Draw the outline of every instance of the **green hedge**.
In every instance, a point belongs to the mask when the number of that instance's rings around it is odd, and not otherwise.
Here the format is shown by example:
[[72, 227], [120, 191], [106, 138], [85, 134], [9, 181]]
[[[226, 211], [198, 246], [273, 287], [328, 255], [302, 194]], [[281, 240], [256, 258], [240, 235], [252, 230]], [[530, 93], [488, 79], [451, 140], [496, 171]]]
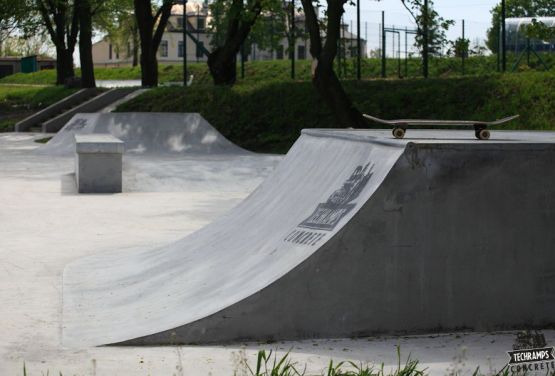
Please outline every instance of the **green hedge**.
[[[425, 80], [420, 79], [402, 80], [344, 81], [344, 86], [360, 110], [384, 118], [408, 118], [479, 119], [490, 120], [520, 113], [521, 118], [503, 127], [507, 129], [555, 129], [555, 73], [526, 73]], [[257, 85], [238, 85], [232, 88], [224, 88], [205, 85], [189, 88], [186, 93], [179, 87], [154, 89], [119, 107], [117, 111], [162, 112], [184, 111], [200, 113], [225, 136], [235, 143], [251, 150], [267, 152], [286, 152], [299, 135], [301, 129], [317, 127], [322, 128], [342, 127], [334, 119], [309, 82], [271, 82]]]

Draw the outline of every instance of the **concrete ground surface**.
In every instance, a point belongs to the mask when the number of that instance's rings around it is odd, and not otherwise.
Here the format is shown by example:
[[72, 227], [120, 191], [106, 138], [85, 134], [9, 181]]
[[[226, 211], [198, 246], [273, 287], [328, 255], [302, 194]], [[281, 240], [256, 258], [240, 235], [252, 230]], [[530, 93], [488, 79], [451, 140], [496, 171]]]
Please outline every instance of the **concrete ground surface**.
[[[336, 361], [347, 360], [396, 367], [397, 359], [396, 346], [400, 346], [403, 362], [409, 354], [432, 374], [471, 374], [478, 366], [484, 374], [494, 373], [504, 366], [516, 337], [515, 333], [464, 333], [402, 337], [314, 340], [265, 344], [238, 344], [221, 346], [137, 347], [112, 347], [64, 348], [61, 344], [62, 271], [66, 264], [81, 257], [116, 249], [153, 248], [170, 243], [206, 225], [239, 203], [273, 170], [281, 157], [255, 155], [228, 157], [164, 157], [145, 159], [129, 157], [124, 160], [124, 193], [117, 195], [77, 195], [72, 175], [73, 159], [39, 156], [28, 152], [38, 146], [33, 140], [45, 135], [5, 133], [0, 137], [0, 376], [22, 375], [25, 362], [28, 375], [56, 374], [75, 375], [244, 375], [241, 359], [245, 357], [252, 366], [256, 361], [256, 351], [276, 349], [282, 354], [289, 350], [293, 361], [307, 365], [307, 374], [320, 374], [332, 359]], [[545, 330], [548, 345], [555, 343], [555, 331]]]

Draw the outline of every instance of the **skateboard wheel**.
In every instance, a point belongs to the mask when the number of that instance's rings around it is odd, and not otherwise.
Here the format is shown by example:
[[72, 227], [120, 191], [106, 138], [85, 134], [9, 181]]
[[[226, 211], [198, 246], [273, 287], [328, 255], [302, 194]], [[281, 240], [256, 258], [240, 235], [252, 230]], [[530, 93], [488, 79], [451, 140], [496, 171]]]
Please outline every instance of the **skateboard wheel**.
[[480, 130], [476, 130], [475, 135], [476, 133], [476, 138], [482, 140], [488, 140], [490, 137], [490, 132], [486, 129], [478, 129]]
[[393, 136], [398, 139], [400, 139], [404, 138], [405, 133], [405, 129], [401, 128], [394, 128], [392, 132]]

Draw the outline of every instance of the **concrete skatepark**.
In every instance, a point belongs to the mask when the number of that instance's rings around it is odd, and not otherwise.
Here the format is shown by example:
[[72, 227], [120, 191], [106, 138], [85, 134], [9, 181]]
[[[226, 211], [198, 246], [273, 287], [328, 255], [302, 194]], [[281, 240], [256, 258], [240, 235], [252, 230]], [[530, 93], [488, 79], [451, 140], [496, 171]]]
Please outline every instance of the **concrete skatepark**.
[[[0, 312], [11, 325], [1, 353], [12, 375], [21, 359], [50, 358], [49, 368], [82, 370], [86, 359], [101, 359], [106, 370], [119, 369], [112, 362], [134, 363], [132, 347], [90, 347], [103, 344], [219, 343], [241, 339], [282, 339], [349, 336], [358, 324], [360, 335], [392, 331], [408, 324], [403, 312], [413, 312], [413, 327], [400, 330], [419, 332], [456, 329], [511, 329], [528, 322], [542, 327], [554, 314], [552, 291], [547, 288], [552, 277], [547, 268], [553, 256], [544, 250], [554, 239], [532, 223], [552, 224], [552, 180], [548, 166], [555, 138], [551, 133], [495, 132], [488, 143], [473, 142], [471, 132], [411, 132], [412, 139], [392, 141], [389, 131], [307, 131], [272, 173], [281, 157], [257, 155], [233, 148], [230, 153], [182, 152], [148, 153], [143, 147], [124, 156], [124, 193], [120, 195], [77, 195], [71, 184], [72, 156], [32, 143], [33, 136], [9, 134], [2, 138], [2, 179], [8, 182], [1, 198], [13, 227], [3, 235], [10, 267], [4, 301], [9, 303]], [[507, 334], [446, 335], [434, 342], [423, 337], [385, 340], [314, 340], [290, 343], [316, 369], [325, 367], [329, 357], [372, 360], [368, 352], [383, 345], [392, 350], [381, 358], [394, 360], [393, 343], [402, 343], [436, 372], [444, 372], [462, 343], [468, 342], [472, 363], [501, 368], [515, 335]], [[183, 350], [204, 374], [229, 367], [229, 353], [238, 350], [238, 344], [208, 348], [222, 367], [198, 366], [203, 348], [142, 348], [137, 350], [159, 360], [170, 354], [184, 365]], [[36, 263], [38, 280], [50, 281], [42, 287], [23, 277]], [[343, 213], [323, 222], [319, 211], [331, 208]], [[502, 237], [490, 235], [502, 228], [521, 228]], [[49, 284], [54, 287], [34, 301], [30, 290], [46, 290]], [[34, 326], [13, 322], [32, 313]], [[152, 363], [148, 372], [175, 367]], [[432, 343], [439, 344], [444, 351], [427, 351]], [[44, 247], [43, 261], [34, 254]], [[351, 353], [343, 353], [337, 346], [352, 348]], [[276, 347], [288, 349], [289, 343], [279, 343]], [[544, 331], [549, 342], [554, 332]], [[355, 265], [346, 253], [357, 257]], [[32, 211], [40, 218], [28, 218]], [[535, 310], [524, 308], [532, 302]]]

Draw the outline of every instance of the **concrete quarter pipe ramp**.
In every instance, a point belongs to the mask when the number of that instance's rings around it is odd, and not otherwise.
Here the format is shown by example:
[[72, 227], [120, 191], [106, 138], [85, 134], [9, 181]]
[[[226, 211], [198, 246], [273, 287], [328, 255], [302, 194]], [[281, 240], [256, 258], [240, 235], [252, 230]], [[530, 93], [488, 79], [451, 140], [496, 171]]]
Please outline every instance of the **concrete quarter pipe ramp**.
[[79, 260], [67, 266], [64, 273], [63, 342], [68, 346], [115, 344], [146, 344], [210, 343], [230, 341], [352, 336], [384, 332], [413, 332], [443, 329], [497, 329], [552, 324], [555, 316], [555, 274], [553, 270], [555, 233], [545, 230], [555, 226], [555, 172], [550, 165], [555, 155], [555, 142], [519, 141], [518, 133], [504, 133], [505, 141], [482, 143], [465, 139], [440, 141], [427, 139], [396, 141], [374, 136], [380, 132], [309, 130], [303, 134], [271, 176], [234, 210], [197, 232], [164, 248], [134, 252], [116, 251]]

